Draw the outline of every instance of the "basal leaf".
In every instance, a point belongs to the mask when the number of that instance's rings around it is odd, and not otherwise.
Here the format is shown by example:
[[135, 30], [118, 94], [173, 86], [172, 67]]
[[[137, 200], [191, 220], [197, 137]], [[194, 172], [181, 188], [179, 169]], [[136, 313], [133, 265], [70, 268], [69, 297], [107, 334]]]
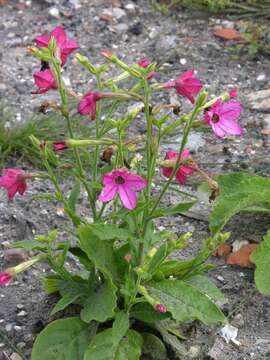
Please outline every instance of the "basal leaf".
[[128, 330], [125, 337], [123, 338], [117, 346], [114, 346], [113, 341], [112, 329], [108, 329], [101, 332], [94, 337], [90, 343], [85, 353], [83, 360], [139, 360], [141, 355], [141, 350], [143, 342], [142, 338], [140, 334], [133, 330]]
[[255, 277], [255, 282], [258, 289], [263, 295], [270, 295], [270, 261], [269, 263], [270, 255], [270, 229], [264, 237], [264, 239], [262, 242], [251, 255], [251, 260], [256, 264]]
[[144, 333], [143, 336], [143, 341], [144, 339], [143, 346], [143, 354], [148, 355], [153, 360], [168, 360], [166, 348], [163, 342], [158, 337], [153, 334], [149, 333]]
[[220, 189], [220, 194], [217, 199], [210, 217], [210, 230], [214, 233], [216, 233], [222, 229], [232, 216], [242, 211], [257, 211], [270, 212], [270, 180], [262, 177], [246, 173], [233, 173], [231, 174], [223, 175], [218, 177], [218, 182]]
[[112, 331], [113, 342], [114, 346], [118, 345], [121, 340], [126, 334], [129, 328], [129, 314], [123, 311], [119, 311], [121, 312], [118, 312], [115, 318], [115, 320], [113, 324]]
[[89, 343], [90, 334], [89, 331], [89, 324], [85, 323], [76, 317], [63, 319], [54, 321], [47, 326], [37, 337], [34, 344], [32, 353], [31, 360], [83, 360], [84, 353]]
[[92, 291], [88, 296], [83, 304], [83, 308], [80, 315], [82, 320], [86, 322], [90, 322], [93, 320], [100, 322], [104, 322], [109, 319], [113, 318], [117, 300], [116, 291], [117, 289], [109, 279], [108, 279], [97, 288]]
[[152, 282], [146, 287], [151, 296], [158, 302], [166, 305], [168, 311], [172, 313], [174, 319], [178, 321], [199, 320], [206, 324], [211, 324], [224, 321], [225, 317], [219, 308], [211, 301], [209, 297], [203, 294], [193, 286], [181, 280], [170, 280], [169, 279], [159, 282]]
[[205, 276], [201, 275], [196, 275], [184, 281], [187, 283], [191, 285], [197, 289], [202, 293], [208, 296], [214, 301], [225, 301], [225, 298], [221, 291], [220, 291], [214, 283]]

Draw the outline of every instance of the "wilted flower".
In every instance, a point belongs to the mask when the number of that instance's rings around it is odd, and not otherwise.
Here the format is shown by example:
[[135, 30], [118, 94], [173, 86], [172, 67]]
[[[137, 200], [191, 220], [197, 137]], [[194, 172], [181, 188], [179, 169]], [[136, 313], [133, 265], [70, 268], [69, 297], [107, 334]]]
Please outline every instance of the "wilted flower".
[[201, 81], [193, 76], [194, 72], [194, 70], [189, 70], [185, 72], [175, 80], [172, 80], [168, 82], [163, 84], [163, 88], [175, 88], [178, 94], [183, 96], [187, 98], [193, 103], [195, 102], [194, 97], [193, 95], [197, 95], [200, 91], [202, 87], [202, 85]]
[[136, 206], [137, 200], [136, 192], [144, 189], [147, 185], [147, 181], [138, 175], [132, 173], [122, 169], [118, 169], [104, 175], [102, 181], [104, 187], [98, 199], [103, 202], [108, 202], [114, 199], [117, 194], [118, 194], [122, 202], [123, 206], [129, 210], [133, 210]]
[[38, 36], [35, 40], [37, 46], [42, 48], [43, 47], [48, 47], [48, 45], [52, 37], [55, 39], [58, 48], [59, 48], [60, 52], [61, 64], [62, 66], [66, 63], [68, 55], [69, 55], [77, 49], [79, 48], [79, 45], [73, 40], [71, 40], [67, 37], [65, 32], [62, 26], [58, 26], [54, 28], [54, 30], [49, 34], [51, 35], [44, 35]]
[[12, 279], [12, 274], [7, 271], [3, 272], [0, 272], [0, 286], [3, 286], [9, 283]]
[[78, 105], [78, 111], [81, 115], [85, 115], [90, 114], [92, 120], [95, 120], [96, 118], [96, 102], [100, 100], [105, 97], [106, 97], [106, 95], [99, 92], [96, 92], [92, 91], [94, 92], [89, 92], [85, 95], [83, 97], [80, 101]]
[[167, 310], [166, 306], [160, 303], [161, 304], [156, 304], [155, 306], [155, 310], [160, 313], [166, 313], [167, 311]]
[[54, 142], [53, 145], [53, 150], [56, 152], [67, 149], [68, 147], [67, 143], [65, 142], [67, 141], [57, 141], [59, 142]]
[[57, 84], [52, 71], [50, 70], [52, 69], [45, 69], [47, 70], [35, 72], [33, 76], [34, 76], [34, 80], [36, 85], [39, 89], [36, 91], [32, 93], [34, 94], [41, 94], [46, 92], [50, 90], [51, 89], [57, 89]]
[[222, 102], [219, 98], [212, 106], [209, 111], [205, 112], [204, 117], [204, 121], [209, 124], [212, 128], [216, 136], [223, 139], [226, 135], [243, 135], [243, 130], [237, 121], [240, 116], [243, 109], [241, 103], [237, 101]]
[[[185, 184], [187, 177], [191, 175], [196, 170], [193, 166], [189, 165], [180, 165], [180, 166], [176, 173], [176, 180], [181, 184]], [[165, 160], [176, 160], [178, 156], [178, 152], [171, 149], [167, 151], [165, 156]], [[163, 175], [167, 177], [170, 177], [173, 171], [173, 167], [167, 167], [163, 166], [162, 169]], [[182, 152], [181, 156], [181, 160], [185, 160], [188, 159], [189, 155], [189, 150], [185, 148]]]
[[9, 199], [13, 199], [13, 198], [17, 192], [22, 195], [23, 195], [27, 188], [26, 180], [32, 177], [32, 174], [28, 174], [23, 171], [24, 170], [18, 169], [8, 168], [3, 170], [3, 176], [0, 177], [0, 187], [6, 188]]

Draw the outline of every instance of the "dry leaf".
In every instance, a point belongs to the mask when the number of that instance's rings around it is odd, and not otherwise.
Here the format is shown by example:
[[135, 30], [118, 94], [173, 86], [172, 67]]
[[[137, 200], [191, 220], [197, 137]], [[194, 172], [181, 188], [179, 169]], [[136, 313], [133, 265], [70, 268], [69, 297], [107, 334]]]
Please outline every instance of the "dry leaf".
[[263, 129], [262, 131], [261, 129], [261, 134], [264, 135], [265, 135], [269, 136], [270, 134], [270, 129]]
[[215, 36], [220, 38], [224, 40], [228, 40], [239, 41], [243, 40], [243, 38], [240, 33], [240, 32], [234, 29], [228, 28], [223, 28], [216, 30], [214, 33]]
[[227, 258], [227, 264], [233, 265], [237, 265], [241, 267], [252, 267], [252, 263], [250, 259], [250, 256], [252, 252], [256, 249], [259, 244], [249, 244], [241, 247], [241, 249], [236, 252], [230, 254]]
[[113, 19], [113, 16], [109, 14], [103, 14], [100, 16], [100, 20], [108, 23], [112, 23]]
[[225, 244], [221, 244], [214, 253], [213, 255], [219, 257], [226, 256], [230, 254], [232, 249], [231, 245]]

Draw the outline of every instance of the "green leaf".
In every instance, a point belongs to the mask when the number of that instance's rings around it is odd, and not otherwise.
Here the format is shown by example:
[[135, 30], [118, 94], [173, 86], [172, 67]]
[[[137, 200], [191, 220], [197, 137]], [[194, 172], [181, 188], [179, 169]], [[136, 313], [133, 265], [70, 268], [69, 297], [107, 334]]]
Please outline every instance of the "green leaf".
[[68, 306], [74, 302], [80, 295], [79, 294], [75, 294], [67, 293], [58, 301], [51, 312], [51, 315], [53, 315], [57, 312], [63, 310]]
[[11, 244], [11, 247], [14, 248], [22, 248], [28, 251], [37, 250], [43, 250], [47, 248], [47, 244], [39, 242], [39, 241], [32, 239], [34, 240], [26, 240], [18, 241], [14, 243]]
[[219, 301], [224, 302], [225, 298], [223, 294], [217, 287], [214, 283], [205, 276], [201, 275], [196, 275], [184, 281], [187, 283], [191, 285], [197, 289], [202, 293], [208, 296], [214, 301]]
[[84, 323], [77, 317], [63, 319], [54, 321], [47, 326], [37, 337], [34, 344], [32, 353], [31, 360], [83, 360], [83, 356], [89, 342], [90, 335], [88, 329], [89, 325]]
[[62, 280], [61, 279], [58, 275], [49, 275], [43, 279], [43, 286], [48, 295], [50, 295], [54, 293], [59, 292], [61, 285]]
[[114, 346], [117, 346], [121, 340], [126, 334], [129, 328], [129, 318], [128, 314], [123, 311], [119, 312], [118, 312], [115, 318], [115, 320], [113, 324], [112, 331], [113, 342]]
[[69, 252], [70, 252], [79, 259], [80, 263], [88, 270], [92, 270], [93, 269], [93, 265], [87, 256], [87, 255], [81, 248], [77, 247], [71, 247], [70, 249], [69, 247]]
[[75, 212], [76, 210], [76, 203], [80, 193], [80, 181], [77, 180], [74, 185], [69, 196], [68, 200], [68, 204], [72, 211]]
[[92, 228], [87, 225], [83, 225], [78, 228], [78, 233], [82, 250], [86, 253], [89, 259], [95, 264], [96, 268], [102, 272], [107, 278], [112, 278], [116, 281], [119, 277], [116, 259], [113, 248], [113, 243], [109, 241], [103, 241], [92, 232]]
[[193, 206], [195, 202], [189, 202], [187, 203], [181, 203], [172, 208], [159, 208], [155, 210], [151, 217], [154, 218], [164, 217], [168, 216], [172, 216], [178, 214], [183, 213], [187, 211]]
[[270, 180], [262, 177], [246, 173], [234, 173], [230, 174], [224, 175], [218, 177], [218, 182], [220, 190], [220, 194], [217, 199], [210, 217], [210, 229], [212, 233], [216, 233], [222, 229], [230, 219], [234, 215], [242, 211], [251, 211], [253, 210], [266, 212], [270, 212]]
[[143, 340], [144, 338], [143, 347], [143, 354], [150, 356], [151, 359], [156, 360], [168, 360], [166, 348], [164, 344], [158, 337], [153, 334], [149, 333], [143, 333]]
[[134, 306], [133, 307], [131, 311], [130, 316], [136, 319], [146, 323], [151, 323], [160, 321], [169, 317], [170, 317], [170, 315], [167, 311], [167, 313], [160, 313], [156, 311], [155, 310], [152, 305], [151, 305], [147, 303], [139, 303]]
[[209, 298], [194, 287], [180, 280], [165, 280], [160, 282], [152, 282], [146, 287], [150, 295], [158, 302], [166, 305], [167, 309], [171, 312], [175, 320], [180, 321], [199, 320], [208, 325], [219, 322], [224, 322], [225, 318], [221, 311]]
[[83, 360], [139, 360], [141, 355], [141, 350], [143, 342], [142, 338], [140, 334], [133, 330], [128, 330], [126, 335], [120, 342], [118, 346], [113, 346], [113, 340], [112, 329], [108, 329], [101, 332], [94, 337], [90, 343], [85, 353]]
[[115, 240], [113, 239], [120, 240], [128, 240], [132, 235], [128, 230], [120, 228], [118, 226], [111, 224], [89, 224], [87, 225], [83, 225], [81, 226], [90, 230], [93, 234], [102, 240]]
[[157, 271], [158, 271], [160, 266], [167, 256], [167, 244], [164, 244], [160, 246], [154, 255], [151, 259], [147, 267], [147, 272], [152, 275], [153, 274]]
[[270, 229], [264, 237], [264, 239], [262, 242], [251, 255], [251, 260], [256, 264], [255, 277], [255, 282], [258, 289], [263, 295], [270, 295], [270, 264], [269, 260], [270, 256]]
[[100, 322], [104, 322], [109, 319], [113, 317], [115, 312], [117, 298], [116, 293], [117, 288], [113, 284], [110, 280], [105, 280], [105, 282], [101, 284], [98, 288], [93, 290], [88, 296], [84, 303], [83, 308], [80, 315], [82, 320], [86, 322], [90, 322], [93, 320]]

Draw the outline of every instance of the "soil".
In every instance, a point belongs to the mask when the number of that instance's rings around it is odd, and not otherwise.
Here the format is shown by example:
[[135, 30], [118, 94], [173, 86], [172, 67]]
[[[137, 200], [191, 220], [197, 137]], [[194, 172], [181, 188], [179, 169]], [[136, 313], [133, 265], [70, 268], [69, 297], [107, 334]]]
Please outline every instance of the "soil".
[[[1, 19], [0, 30], [2, 77], [0, 81], [0, 92], [4, 101], [13, 111], [17, 121], [25, 121], [41, 102], [41, 97], [29, 95], [34, 87], [31, 73], [39, 68], [39, 63], [26, 53], [26, 47], [33, 44], [33, 40], [38, 34], [48, 32], [60, 22], [64, 25], [69, 35], [81, 44], [81, 51], [89, 56], [96, 65], [104, 62], [99, 54], [102, 49], [110, 49], [129, 64], [147, 56], [163, 66], [158, 81], [164, 81], [175, 77], [193, 66], [209, 92], [215, 94], [237, 87], [245, 107], [241, 122], [245, 129], [245, 136], [241, 139], [216, 140], [211, 134], [194, 133], [189, 144], [195, 159], [209, 172], [218, 173], [243, 169], [269, 176], [269, 137], [260, 132], [267, 127], [267, 114], [249, 110], [246, 101], [246, 94], [269, 87], [270, 73], [270, 58], [232, 60], [228, 45], [212, 35], [217, 26], [229, 26], [226, 19], [214, 18], [202, 13], [179, 10], [170, 12], [166, 15], [157, 12], [144, 0], [131, 1], [80, 0], [81, 7], [75, 10], [70, 1], [9, 1], [0, 7]], [[229, 301], [222, 308], [231, 323], [238, 327], [240, 345], [227, 344], [220, 335], [218, 327], [205, 327], [196, 323], [185, 330], [189, 335], [185, 345], [191, 354], [188, 358], [202, 359], [227, 360], [265, 360], [270, 358], [270, 300], [258, 293], [254, 285], [252, 269], [244, 269], [226, 265], [223, 259], [212, 258], [216, 266], [210, 275]], [[36, 334], [51, 320], [50, 311], [56, 299], [45, 294], [40, 279], [49, 269], [45, 266], [39, 265], [19, 276], [8, 286], [0, 289], [0, 330], [28, 357]], [[33, 195], [53, 190], [48, 182], [35, 181], [23, 197], [17, 196], [13, 202], [8, 202], [3, 192], [0, 205], [0, 252], [1, 270], [10, 265], [7, 248], [14, 241], [28, 239], [39, 233], [46, 234], [51, 228], [57, 228], [61, 237], [68, 238], [69, 221], [60, 213], [59, 204], [32, 199]], [[209, 236], [207, 218], [210, 205], [203, 199], [199, 207], [183, 217], [177, 216], [157, 224], [179, 232], [193, 231], [188, 249], [181, 253], [178, 257], [187, 257], [195, 253], [204, 239]], [[270, 217], [236, 216], [225, 229], [232, 232], [231, 240], [247, 240], [252, 242], [260, 240], [270, 226]], [[92, 86], [89, 78], [75, 60], [65, 70], [74, 88], [84, 92]], [[0, 360], [8, 360], [13, 350], [0, 337]], [[100, 19], [105, 10], [109, 13], [114, 12], [115, 19], [111, 22]], [[80, 212], [89, 217], [84, 195], [79, 204]], [[63, 180], [64, 191], [70, 190], [71, 178]], [[59, 11], [59, 19], [52, 16], [49, 11], [55, 6]], [[186, 187], [187, 191], [196, 192], [196, 183], [191, 183]], [[54, 93], [47, 93], [42, 99], [55, 99]], [[143, 133], [146, 129], [139, 123], [136, 131]], [[74, 259], [69, 258], [69, 266], [76, 267]], [[122, 7], [113, 8], [111, 3], [122, 3]], [[166, 200], [172, 203], [175, 199], [172, 193]], [[24, 254], [19, 252], [18, 257], [23, 258]], [[183, 102], [184, 109], [190, 106]], [[230, 22], [237, 28], [237, 23]]]

